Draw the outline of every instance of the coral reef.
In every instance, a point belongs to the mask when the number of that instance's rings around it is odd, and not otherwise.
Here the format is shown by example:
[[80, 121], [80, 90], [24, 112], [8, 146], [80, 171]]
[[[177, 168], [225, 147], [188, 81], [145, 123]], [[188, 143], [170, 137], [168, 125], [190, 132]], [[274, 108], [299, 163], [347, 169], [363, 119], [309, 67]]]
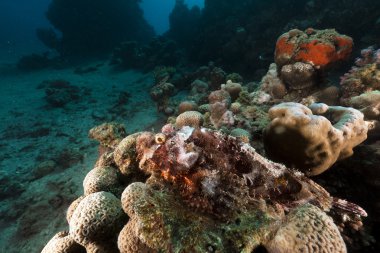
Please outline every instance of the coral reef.
[[345, 104], [349, 102], [350, 98], [361, 95], [366, 92], [372, 92], [370, 91], [380, 90], [380, 49], [376, 50], [372, 47], [361, 50], [361, 57], [357, 58], [355, 62], [356, 66], [352, 67], [350, 71], [343, 76], [340, 83], [342, 91], [341, 103]]
[[169, 17], [170, 29], [165, 35], [171, 38], [178, 42], [180, 45], [184, 45], [189, 46], [196, 32], [201, 14], [201, 9], [197, 6], [193, 6], [190, 10], [183, 0], [176, 0], [175, 5]]
[[[71, 252], [75, 249], [79, 252], [245, 252], [251, 252], [263, 247], [269, 252], [294, 248], [299, 252], [306, 248], [312, 248], [316, 252], [347, 252], [339, 230], [332, 219], [325, 212], [333, 210], [338, 214], [347, 215], [366, 216], [366, 212], [354, 204], [331, 197], [326, 190], [299, 172], [291, 170], [282, 165], [270, 161], [259, 155], [244, 139], [249, 138], [249, 134], [242, 129], [233, 131], [235, 137], [226, 135], [204, 128], [194, 128], [186, 126], [179, 129], [169, 124], [163, 127], [161, 133], [154, 134], [149, 132], [139, 133], [127, 137], [114, 149], [110, 149], [111, 154], [117, 151], [120, 155], [114, 156], [115, 163], [110, 162], [114, 168], [96, 168], [88, 174], [84, 182], [86, 196], [82, 196], [73, 202], [67, 213], [70, 232], [62, 232], [53, 237], [42, 252], [52, 252], [52, 247], [61, 247], [63, 252]], [[123, 157], [127, 158], [127, 164], [139, 164], [139, 169], [150, 178], [137, 182], [129, 181], [122, 194], [116, 197], [112, 193], [116, 177], [113, 173], [104, 173], [123, 166]], [[315, 238], [323, 238], [322, 242]]]
[[[252, 0], [246, 0], [242, 3], [231, 0], [206, 0], [196, 32], [192, 37], [191, 44], [187, 41], [180, 45], [186, 48], [192, 60], [203, 64], [211, 60], [215, 61], [227, 71], [233, 71], [251, 77], [256, 76], [255, 72], [267, 67], [272, 62], [272, 46], [278, 35], [295, 28], [302, 30], [312, 27], [319, 29], [323, 29], [331, 27], [342, 33], [351, 35], [360, 47], [377, 44], [380, 42], [377, 35], [380, 28], [378, 19], [379, 15], [380, 4], [371, 0], [358, 1], [348, 0], [341, 2], [323, 0], [303, 1], [287, 0], [281, 1], [271, 0], [263, 2]], [[356, 22], [359, 16], [362, 22]], [[273, 17], [276, 17], [276, 23], [273, 22]]]
[[282, 103], [272, 107], [269, 111], [269, 116], [272, 121], [267, 127], [264, 132], [264, 144], [267, 155], [276, 161], [282, 162], [288, 166], [296, 168], [311, 176], [320, 174], [329, 168], [338, 160], [346, 158], [353, 154], [353, 148], [364, 141], [367, 137], [368, 123], [364, 121], [364, 117], [362, 113], [355, 109], [336, 106], [328, 106], [324, 104], [312, 104], [309, 108], [301, 104], [295, 103]]

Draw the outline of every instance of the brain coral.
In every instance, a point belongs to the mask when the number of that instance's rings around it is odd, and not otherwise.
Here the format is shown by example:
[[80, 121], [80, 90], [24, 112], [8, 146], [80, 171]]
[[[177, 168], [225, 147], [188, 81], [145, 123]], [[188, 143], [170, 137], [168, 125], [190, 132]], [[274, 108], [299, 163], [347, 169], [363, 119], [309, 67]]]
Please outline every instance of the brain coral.
[[68, 232], [64, 231], [65, 232], [60, 232], [55, 235], [46, 245], [43, 249], [41, 253], [86, 253], [86, 250], [80, 245], [75, 242], [70, 236]]
[[70, 223], [70, 220], [75, 210], [79, 204], [81, 200], [84, 200], [82, 199], [86, 196], [81, 196], [79, 197], [71, 203], [67, 210], [66, 217], [67, 222]]
[[285, 253], [345, 253], [347, 252], [345, 244], [336, 225], [334, 224], [333, 220], [317, 207], [307, 204], [291, 211], [286, 217], [286, 219], [284, 223], [276, 233], [274, 237], [269, 243], [265, 245], [268, 252]]
[[93, 193], [85, 197], [79, 204], [75, 210], [70, 220], [70, 236], [78, 243], [84, 246], [90, 243], [97, 243], [105, 241], [114, 236], [120, 231], [126, 219], [126, 217], [122, 209], [120, 200], [110, 193], [106, 192], [96, 192], [98, 193]]
[[200, 113], [196, 111], [187, 111], [185, 112], [180, 114], [176, 119], [176, 125], [178, 128], [182, 128], [184, 126], [198, 127], [202, 126], [203, 122], [203, 115]]
[[117, 196], [121, 191], [121, 185], [118, 179], [118, 174], [116, 169], [112, 167], [96, 167], [89, 172], [86, 176], [83, 182], [84, 192], [85, 195], [88, 195], [92, 193], [103, 191], [111, 192]]
[[295, 167], [309, 175], [317, 175], [323, 172], [333, 165], [338, 160], [351, 156], [353, 152], [352, 148], [363, 142], [367, 137], [368, 125], [364, 120], [361, 112], [351, 108], [324, 105], [317, 108], [326, 108], [319, 111], [323, 116], [313, 115], [312, 111], [307, 107], [301, 104], [295, 103], [282, 103], [273, 107], [269, 111], [269, 116], [272, 121], [267, 127], [264, 132], [264, 145], [267, 155], [274, 160], [282, 162], [288, 166]]

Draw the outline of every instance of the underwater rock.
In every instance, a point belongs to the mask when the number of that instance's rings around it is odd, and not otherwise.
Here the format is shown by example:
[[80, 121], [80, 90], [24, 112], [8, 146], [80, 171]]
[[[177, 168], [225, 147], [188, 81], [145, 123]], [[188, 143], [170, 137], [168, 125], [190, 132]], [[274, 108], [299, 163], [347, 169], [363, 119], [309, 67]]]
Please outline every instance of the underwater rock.
[[54, 60], [50, 58], [49, 57], [47, 53], [43, 54], [34, 54], [28, 55], [21, 57], [17, 63], [17, 68], [23, 71], [32, 71], [44, 69], [50, 67], [54, 65]]
[[114, 48], [110, 64], [118, 67], [124, 69], [136, 68], [141, 69], [145, 71], [152, 70], [158, 66], [174, 66], [178, 64], [183, 57], [181, 51], [178, 47], [176, 42], [166, 37], [160, 36], [153, 39], [147, 44], [142, 44], [137, 41], [124, 41]]
[[353, 41], [350, 37], [337, 33], [334, 29], [318, 30], [310, 28], [304, 31], [306, 32], [295, 29], [289, 31], [279, 37], [276, 44], [275, 57], [275, 61], [279, 68], [282, 68], [284, 65], [299, 62], [307, 63], [312, 65], [318, 69], [326, 69], [336, 62], [348, 59], [351, 53], [353, 45]]
[[168, 78], [165, 78], [157, 84], [151, 88], [150, 94], [151, 98], [155, 101], [157, 105], [158, 111], [164, 111], [167, 106], [168, 106], [170, 97], [175, 94], [175, 87], [173, 84], [166, 82]]
[[61, 33], [61, 37], [57, 39], [57, 36], [50, 33], [45, 33], [44, 36], [39, 36], [47, 46], [57, 50], [62, 56], [83, 56], [104, 54], [110, 52], [114, 46], [123, 41], [134, 40], [141, 42], [146, 42], [154, 36], [153, 28], [148, 24], [144, 18], [140, 7], [137, 1], [130, 1], [126, 2], [119, 0], [107, 3], [98, 0], [92, 1], [68, 1], [52, 0], [46, 13], [46, 17], [54, 27]]
[[98, 141], [101, 145], [106, 147], [115, 148], [126, 135], [126, 131], [124, 125], [115, 122], [112, 122], [108, 123], [104, 123], [91, 129], [89, 132], [89, 136], [90, 138]]
[[267, 127], [264, 132], [264, 145], [267, 155], [272, 159], [298, 169], [310, 176], [318, 175], [328, 169], [337, 161], [348, 157], [353, 154], [353, 148], [364, 141], [367, 137], [368, 125], [361, 112], [352, 108], [348, 108], [337, 106], [329, 106], [322, 104], [312, 106], [314, 113], [318, 112], [320, 115], [313, 115], [312, 110], [302, 104], [294, 103], [282, 103], [273, 107], [269, 111], [269, 116], [272, 121]]
[[375, 120], [380, 121], [380, 90], [375, 90], [373, 91], [367, 92], [362, 94], [358, 96], [351, 97], [349, 101], [345, 102], [348, 103], [346, 104], [361, 111], [364, 115], [366, 120]]
[[48, 81], [44, 81], [40, 84], [38, 88], [45, 88], [45, 98], [49, 105], [53, 107], [62, 107], [71, 102], [79, 100], [83, 94], [83, 90], [76, 86], [72, 85], [67, 81], [63, 80], [50, 80]]
[[227, 84], [222, 84], [221, 87], [222, 90], [226, 90], [230, 95], [231, 96], [231, 100], [234, 101], [239, 97], [239, 93], [241, 92], [242, 88], [241, 84], [239, 83], [231, 82], [233, 81], [229, 80], [225, 83]]
[[272, 98], [277, 99], [282, 99], [287, 93], [287, 89], [285, 85], [279, 77], [279, 75], [277, 69], [277, 65], [274, 63], [271, 63], [267, 72], [263, 77], [260, 84], [260, 89], [264, 92], [270, 95]]
[[187, 111], [197, 111], [198, 109], [198, 105], [193, 101], [183, 101], [179, 104], [178, 109], [178, 114], [180, 114]]

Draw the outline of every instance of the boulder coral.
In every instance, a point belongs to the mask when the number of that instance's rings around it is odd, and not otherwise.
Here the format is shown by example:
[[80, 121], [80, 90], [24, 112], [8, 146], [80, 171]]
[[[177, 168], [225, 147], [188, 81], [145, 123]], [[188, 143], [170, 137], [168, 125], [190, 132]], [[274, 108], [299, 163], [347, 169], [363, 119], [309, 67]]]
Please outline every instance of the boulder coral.
[[272, 159], [298, 169], [310, 176], [318, 175], [328, 169], [338, 160], [346, 158], [353, 154], [353, 148], [364, 141], [367, 137], [368, 125], [361, 112], [352, 108], [348, 108], [337, 106], [328, 106], [324, 104], [314, 104], [309, 108], [301, 104], [289, 102], [280, 104], [272, 107], [269, 111], [270, 123], [264, 131], [264, 145], [267, 155]]
[[273, 239], [266, 245], [269, 252], [315, 252], [338, 253], [343, 253], [347, 252], [346, 246], [338, 229], [334, 224], [334, 221], [321, 210], [314, 206], [307, 204], [290, 212], [287, 216], [283, 226], [277, 231]]
[[120, 200], [110, 193], [106, 192], [96, 192], [85, 197], [79, 204], [75, 210], [70, 220], [70, 235], [75, 241], [83, 246], [85, 246], [91, 243], [99, 243], [104, 242], [118, 234], [127, 218], [122, 209]]
[[292, 64], [298, 62], [308, 63], [319, 69], [325, 69], [329, 67], [334, 63], [339, 61], [348, 59], [351, 53], [353, 45], [353, 41], [350, 37], [337, 33], [334, 29], [318, 30], [310, 28], [304, 31], [296, 29], [290, 30], [289, 32], [285, 33], [279, 37], [276, 43], [275, 57], [275, 61], [279, 68], [287, 64]]
[[90, 171], [86, 176], [83, 182], [84, 194], [87, 195], [97, 192], [105, 191], [110, 192], [116, 195], [116, 196], [120, 194], [120, 190], [122, 186], [118, 179], [118, 173], [116, 168], [110, 167], [96, 167]]
[[86, 250], [82, 246], [75, 242], [73, 238], [71, 237], [67, 231], [62, 231], [64, 232], [58, 232], [45, 246], [41, 252], [42, 253], [86, 253]]

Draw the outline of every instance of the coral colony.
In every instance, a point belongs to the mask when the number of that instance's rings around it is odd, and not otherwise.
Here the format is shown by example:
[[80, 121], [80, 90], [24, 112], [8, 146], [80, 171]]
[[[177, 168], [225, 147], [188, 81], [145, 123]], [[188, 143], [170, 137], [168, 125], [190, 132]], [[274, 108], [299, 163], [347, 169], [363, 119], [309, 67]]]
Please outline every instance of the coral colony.
[[[353, 156], [355, 147], [375, 135], [379, 128], [380, 112], [380, 51], [373, 48], [364, 49], [351, 70], [341, 78], [340, 87], [326, 84], [324, 80], [333, 66], [349, 58], [353, 45], [353, 39], [332, 30], [319, 30], [310, 28], [304, 31], [294, 29], [280, 35], [275, 46], [274, 61], [257, 87], [244, 86], [240, 74], [227, 74], [212, 63], [193, 72], [182, 79], [192, 84], [188, 96], [180, 101], [172, 99], [178, 86], [172, 84], [173, 76], [167, 67], [156, 70], [156, 83], [150, 93], [159, 110], [169, 116], [167, 123], [157, 132], [139, 132], [128, 135], [122, 125], [115, 123], [105, 123], [90, 130], [89, 136], [100, 143], [98, 160], [83, 182], [84, 194], [71, 203], [66, 215], [68, 230], [57, 233], [45, 246], [41, 253], [102, 252], [272, 252], [347, 252], [347, 247], [355, 247], [361, 237], [365, 241], [362, 219], [368, 216], [364, 209], [350, 201], [336, 197], [314, 180], [314, 176], [326, 173], [337, 162]], [[57, 89], [55, 84], [49, 89]]]

